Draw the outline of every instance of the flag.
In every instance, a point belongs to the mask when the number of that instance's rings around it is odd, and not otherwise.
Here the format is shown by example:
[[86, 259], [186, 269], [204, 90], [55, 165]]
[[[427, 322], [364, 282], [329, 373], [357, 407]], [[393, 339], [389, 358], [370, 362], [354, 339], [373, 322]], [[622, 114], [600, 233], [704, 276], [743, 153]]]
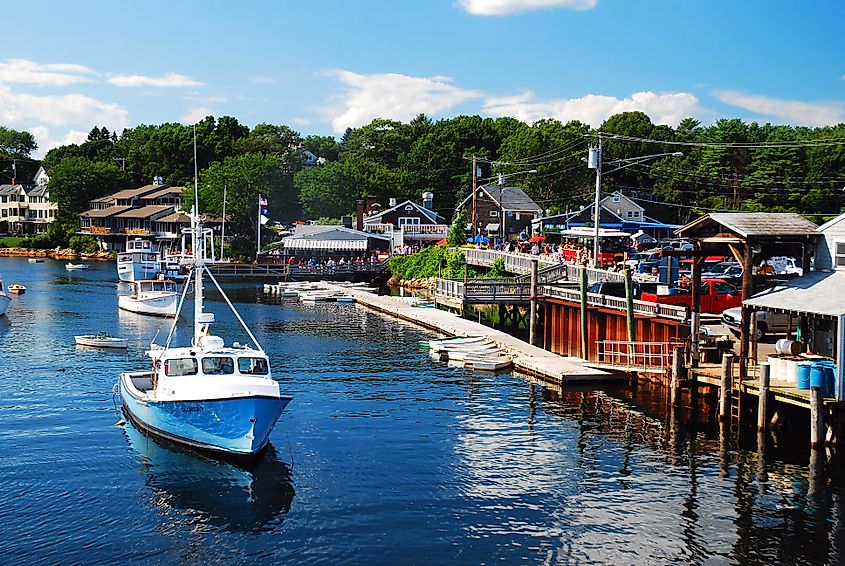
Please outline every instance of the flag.
[[260, 221], [261, 225], [266, 225], [269, 220], [270, 219], [266, 216], [262, 214], [261, 216], [260, 214]]
[[260, 206], [264, 207], [268, 205], [267, 199], [259, 195], [259, 206]]

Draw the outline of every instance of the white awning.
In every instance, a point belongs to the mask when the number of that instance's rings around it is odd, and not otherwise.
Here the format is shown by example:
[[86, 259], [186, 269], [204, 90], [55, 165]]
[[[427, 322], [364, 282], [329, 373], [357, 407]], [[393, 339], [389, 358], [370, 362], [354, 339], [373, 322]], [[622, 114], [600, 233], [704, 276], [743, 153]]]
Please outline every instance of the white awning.
[[325, 240], [301, 238], [288, 238], [283, 240], [285, 249], [300, 250], [324, 250], [347, 251], [367, 251], [367, 239], [353, 240]]
[[489, 232], [494, 231], [498, 231], [501, 224], [497, 223], [487, 223], [485, 230]]

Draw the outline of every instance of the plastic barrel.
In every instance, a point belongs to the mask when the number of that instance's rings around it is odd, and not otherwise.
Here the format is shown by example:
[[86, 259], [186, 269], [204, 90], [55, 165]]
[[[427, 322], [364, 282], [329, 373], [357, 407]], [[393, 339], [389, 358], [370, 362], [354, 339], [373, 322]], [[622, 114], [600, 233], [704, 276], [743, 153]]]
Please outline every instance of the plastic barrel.
[[816, 363], [811, 366], [810, 375], [810, 387], [819, 387], [822, 391], [823, 396], [827, 397], [828, 375], [827, 368], [823, 365]]
[[798, 389], [807, 390], [811, 388], [810, 381], [810, 374], [812, 366], [812, 363], [808, 362], [798, 363], [796, 379]]
[[803, 348], [801, 342], [792, 340], [784, 339], [779, 339], [776, 343], [775, 348], [777, 353], [788, 355], [798, 355], [802, 352]]
[[797, 383], [797, 369], [800, 362], [800, 358], [795, 359], [786, 359], [785, 364], [786, 368], [784, 380], [789, 383]]

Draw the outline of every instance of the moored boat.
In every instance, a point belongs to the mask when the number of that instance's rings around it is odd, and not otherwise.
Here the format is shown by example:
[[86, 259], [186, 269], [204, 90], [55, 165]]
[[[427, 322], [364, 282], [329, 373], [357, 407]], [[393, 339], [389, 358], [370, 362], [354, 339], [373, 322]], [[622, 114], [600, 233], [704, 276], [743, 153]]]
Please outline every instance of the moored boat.
[[32, 257], [27, 259], [28, 263], [34, 264], [39, 263], [44, 263], [44, 258], [37, 257], [35, 258]]
[[4, 290], [4, 287], [2, 279], [0, 279], [0, 316], [5, 315], [7, 308], [11, 302], [11, 297], [8, 296]]
[[130, 294], [118, 296], [118, 307], [124, 310], [137, 313], [158, 316], [176, 316], [179, 299], [176, 282], [169, 280], [157, 280], [144, 280], [131, 282], [132, 288]]
[[7, 287], [7, 292], [13, 294], [19, 295], [25, 293], [27, 289], [24, 285], [20, 284], [12, 284]]
[[82, 346], [102, 348], [108, 348], [123, 349], [127, 348], [128, 339], [124, 338], [113, 337], [109, 334], [101, 331], [100, 333], [84, 335], [78, 335], [74, 337], [76, 345]]
[[117, 256], [117, 273], [120, 281], [130, 282], [153, 279], [160, 271], [160, 264], [161, 258], [158, 250], [152, 241], [141, 238], [132, 238], [127, 241], [126, 250]]
[[84, 270], [89, 268], [90, 267], [86, 264], [74, 264], [70, 262], [69, 262], [65, 264], [65, 269], [68, 270]]
[[[194, 295], [193, 336], [188, 346], [171, 346], [188, 286], [184, 288], [179, 301], [175, 319], [163, 347], [152, 344], [146, 354], [150, 359], [150, 369], [120, 373], [119, 390], [125, 413], [136, 426], [148, 433], [192, 447], [233, 456], [252, 457], [263, 450], [278, 419], [292, 398], [281, 394], [279, 384], [272, 378], [268, 357], [213, 276], [206, 269], [204, 243], [209, 230], [204, 230], [195, 204], [190, 231], [194, 258], [191, 268]], [[209, 329], [215, 318], [213, 313], [204, 311], [203, 276], [208, 275], [251, 340], [252, 346], [235, 343], [227, 347], [221, 337], [212, 335]], [[198, 202], [198, 187], [195, 179], [195, 203]]]

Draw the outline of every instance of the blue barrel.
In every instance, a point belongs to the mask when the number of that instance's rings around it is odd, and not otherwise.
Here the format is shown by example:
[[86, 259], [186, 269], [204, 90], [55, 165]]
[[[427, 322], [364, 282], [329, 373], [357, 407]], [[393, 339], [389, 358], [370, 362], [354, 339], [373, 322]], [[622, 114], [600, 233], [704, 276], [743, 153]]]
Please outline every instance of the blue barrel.
[[810, 387], [819, 387], [822, 391], [822, 395], [827, 397], [827, 375], [826, 368], [820, 364], [815, 363], [811, 365], [810, 374]]
[[807, 390], [811, 388], [810, 381], [810, 374], [812, 366], [813, 365], [809, 362], [798, 363], [797, 372], [797, 388], [803, 390]]
[[831, 364], [824, 366], [826, 377], [827, 392], [825, 396], [828, 397], [834, 397], [836, 388], [836, 379], [835, 366]]

